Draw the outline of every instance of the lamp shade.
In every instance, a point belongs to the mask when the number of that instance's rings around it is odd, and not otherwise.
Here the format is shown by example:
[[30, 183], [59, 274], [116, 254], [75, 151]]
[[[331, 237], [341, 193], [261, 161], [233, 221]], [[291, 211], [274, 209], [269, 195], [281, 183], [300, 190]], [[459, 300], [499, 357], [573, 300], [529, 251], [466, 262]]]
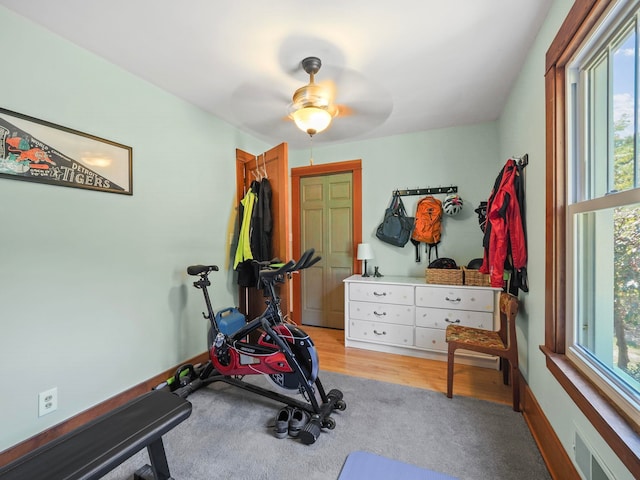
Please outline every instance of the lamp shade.
[[330, 124], [332, 120], [332, 116], [330, 112], [323, 108], [312, 106], [306, 106], [293, 111], [291, 115], [299, 129], [311, 135], [324, 131]]
[[374, 258], [373, 251], [370, 244], [364, 243], [358, 245], [357, 254], [357, 260], [369, 260]]

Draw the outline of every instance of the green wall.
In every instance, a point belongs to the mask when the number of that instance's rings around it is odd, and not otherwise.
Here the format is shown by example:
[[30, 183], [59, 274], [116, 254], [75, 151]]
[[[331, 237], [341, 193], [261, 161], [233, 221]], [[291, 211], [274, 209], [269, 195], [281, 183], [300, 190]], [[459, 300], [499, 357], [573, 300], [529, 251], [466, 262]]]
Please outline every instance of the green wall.
[[[0, 251], [0, 364], [7, 377], [0, 384], [0, 451], [175, 365], [206, 350], [206, 322], [202, 317], [203, 300], [184, 271], [189, 264], [211, 262], [225, 268], [229, 261], [229, 228], [235, 215], [235, 148], [261, 152], [266, 146], [216, 118], [139, 79], [0, 7], [0, 42], [6, 56], [0, 82], [0, 106], [133, 147], [133, 196], [0, 179], [0, 229], [3, 239]], [[235, 287], [223, 272], [213, 277], [215, 306], [234, 304]], [[59, 410], [38, 419], [37, 393], [57, 386]]]

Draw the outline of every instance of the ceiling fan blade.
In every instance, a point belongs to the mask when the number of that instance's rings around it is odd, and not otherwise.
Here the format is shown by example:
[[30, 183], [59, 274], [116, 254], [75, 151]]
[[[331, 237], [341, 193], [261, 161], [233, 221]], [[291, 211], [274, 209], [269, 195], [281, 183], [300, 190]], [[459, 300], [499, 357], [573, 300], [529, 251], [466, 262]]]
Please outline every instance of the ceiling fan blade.
[[390, 110], [378, 109], [376, 110], [371, 110], [369, 114], [363, 114], [356, 111], [351, 115], [336, 117], [329, 128], [317, 136], [318, 143], [325, 141], [343, 140], [357, 137], [366, 133], [383, 124], [390, 114]]
[[233, 93], [230, 101], [233, 108], [233, 113], [237, 121], [241, 125], [249, 128], [257, 133], [266, 134], [273, 128], [274, 124], [283, 122], [287, 116], [287, 106], [291, 101], [290, 96], [280, 89], [274, 88], [270, 85], [254, 83], [247, 83], [239, 86]]
[[319, 81], [315, 81], [319, 86], [323, 88], [324, 91], [330, 102], [330, 103], [334, 104], [336, 97], [336, 85], [334, 81], [330, 79], [326, 79]]
[[345, 117], [350, 116], [354, 114], [354, 112], [352, 108], [346, 105], [340, 104], [336, 105], [335, 105], [337, 112], [336, 116], [339, 117]]
[[246, 83], [239, 86], [232, 94], [232, 102], [239, 102], [243, 104], [252, 105], [259, 103], [273, 103], [286, 104], [291, 101], [291, 95], [281, 89], [276, 89], [265, 84], [251, 83]]
[[[318, 77], [322, 74], [330, 79], [334, 94], [334, 99], [338, 112], [329, 129], [322, 134], [329, 140], [345, 139], [363, 134], [382, 124], [389, 116], [393, 109], [393, 103], [391, 95], [377, 82], [356, 71], [345, 68], [338, 68], [326, 65], [326, 69], [319, 72]], [[322, 141], [318, 136], [318, 142]]]

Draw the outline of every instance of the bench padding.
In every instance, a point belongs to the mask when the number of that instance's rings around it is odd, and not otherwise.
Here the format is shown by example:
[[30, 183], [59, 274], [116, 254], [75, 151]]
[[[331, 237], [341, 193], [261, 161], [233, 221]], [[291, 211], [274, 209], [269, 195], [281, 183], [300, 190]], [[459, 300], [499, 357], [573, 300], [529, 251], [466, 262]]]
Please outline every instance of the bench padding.
[[143, 395], [120, 407], [42, 446], [4, 467], [0, 468], [0, 480], [22, 480], [31, 479], [48, 480], [95, 479], [101, 477], [143, 448], [154, 444], [161, 449], [164, 458], [161, 436], [190, 416], [192, 407], [190, 402], [170, 393], [161, 391], [153, 391]]

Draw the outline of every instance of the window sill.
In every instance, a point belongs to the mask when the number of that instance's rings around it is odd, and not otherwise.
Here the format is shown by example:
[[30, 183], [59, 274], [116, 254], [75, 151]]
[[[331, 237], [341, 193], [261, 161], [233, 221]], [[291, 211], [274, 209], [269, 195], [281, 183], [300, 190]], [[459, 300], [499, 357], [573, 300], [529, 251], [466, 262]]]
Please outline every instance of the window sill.
[[640, 437], [637, 433], [640, 429], [638, 425], [633, 425], [615, 409], [596, 387], [578, 371], [565, 355], [555, 353], [544, 346], [540, 346], [541, 351], [545, 354], [547, 367], [552, 374], [586, 417], [635, 478], [640, 478]]

